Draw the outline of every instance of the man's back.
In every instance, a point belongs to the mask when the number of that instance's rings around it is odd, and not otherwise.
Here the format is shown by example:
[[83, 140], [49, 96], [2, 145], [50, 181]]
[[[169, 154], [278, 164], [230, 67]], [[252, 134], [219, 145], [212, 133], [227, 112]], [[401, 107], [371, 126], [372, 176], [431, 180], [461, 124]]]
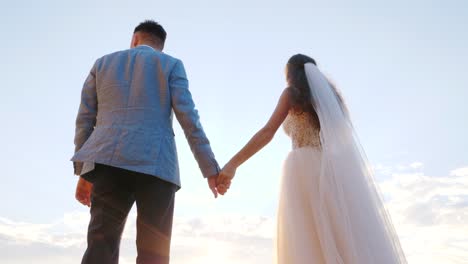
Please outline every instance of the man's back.
[[180, 186], [179, 170], [172, 126], [172, 110], [174, 110], [185, 131], [192, 149], [201, 147], [203, 154], [194, 153], [203, 171], [204, 167], [212, 167], [208, 173], [216, 173], [217, 165], [211, 150], [201, 145], [210, 146], [202, 128], [189, 91], [187, 78], [181, 61], [147, 46], [142, 45], [132, 49], [116, 52], [105, 56], [97, 60], [84, 86], [82, 96], [82, 102], [77, 120], [77, 130], [75, 139], [76, 153], [72, 160], [85, 162], [85, 167], [91, 163], [99, 163], [153, 175]]
[[[170, 72], [178, 61], [171, 57], [146, 46], [139, 46], [139, 47], [110, 54], [101, 58], [96, 64], [96, 71], [97, 93], [99, 105], [99, 114], [103, 115], [97, 122], [97, 126], [116, 125], [120, 125], [129, 126], [133, 129], [140, 128], [151, 128], [157, 130], [165, 126], [170, 127], [169, 121], [171, 113], [170, 93], [168, 84]], [[106, 120], [108, 113], [112, 116], [110, 120]], [[149, 117], [147, 111], [152, 112]], [[114, 122], [108, 125], [108, 121]]]
[[172, 134], [170, 90], [168, 84], [171, 71], [178, 61], [171, 57], [146, 46], [139, 46], [137, 48], [121, 51], [104, 56], [96, 62], [96, 88], [98, 104], [98, 113], [96, 127], [124, 127], [131, 130], [147, 130], [151, 132], [170, 135]]

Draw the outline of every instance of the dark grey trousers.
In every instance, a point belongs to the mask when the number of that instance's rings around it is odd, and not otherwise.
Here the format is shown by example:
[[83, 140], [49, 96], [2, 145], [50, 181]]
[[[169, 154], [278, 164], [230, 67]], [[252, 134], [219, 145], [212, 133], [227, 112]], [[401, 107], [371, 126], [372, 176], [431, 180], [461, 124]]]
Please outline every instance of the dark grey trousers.
[[177, 186], [153, 176], [104, 165], [96, 164], [95, 170], [83, 177], [94, 183], [91, 198], [91, 219], [89, 225], [87, 239], [88, 246], [82, 260], [82, 264], [117, 264], [119, 259], [119, 247], [127, 216], [134, 203], [137, 205], [137, 233], [136, 242], [138, 254], [136, 264], [169, 264], [169, 258], [175, 194]]

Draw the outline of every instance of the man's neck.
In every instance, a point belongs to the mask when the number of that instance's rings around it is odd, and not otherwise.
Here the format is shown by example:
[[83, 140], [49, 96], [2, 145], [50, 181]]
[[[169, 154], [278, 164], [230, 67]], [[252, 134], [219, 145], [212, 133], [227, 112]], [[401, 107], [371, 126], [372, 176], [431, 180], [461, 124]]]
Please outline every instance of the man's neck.
[[153, 44], [147, 43], [140, 43], [136, 46], [138, 47], [139, 46], [146, 46], [151, 48], [157, 51], [161, 51], [160, 47], [157, 46]]

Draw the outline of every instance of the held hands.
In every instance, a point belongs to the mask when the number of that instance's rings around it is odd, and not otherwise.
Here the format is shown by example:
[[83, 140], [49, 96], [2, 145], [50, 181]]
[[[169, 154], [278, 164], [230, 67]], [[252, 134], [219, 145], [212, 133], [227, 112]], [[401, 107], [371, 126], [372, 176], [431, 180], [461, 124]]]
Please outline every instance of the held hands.
[[79, 180], [77, 184], [76, 190], [75, 197], [80, 203], [89, 207], [90, 207], [91, 203], [91, 193], [93, 185], [93, 184], [87, 181], [83, 178], [79, 176]]
[[210, 177], [207, 178], [208, 184], [208, 185], [210, 189], [214, 195], [215, 198], [217, 198], [218, 194], [224, 195], [230, 187], [231, 183], [232, 180], [235, 174], [237, 168], [229, 163], [224, 166], [224, 167], [218, 175], [214, 175]]
[[217, 188], [218, 192], [222, 195], [224, 195], [230, 187], [232, 179], [234, 178], [236, 171], [236, 167], [229, 163], [225, 165], [221, 171], [218, 176], [217, 183]]

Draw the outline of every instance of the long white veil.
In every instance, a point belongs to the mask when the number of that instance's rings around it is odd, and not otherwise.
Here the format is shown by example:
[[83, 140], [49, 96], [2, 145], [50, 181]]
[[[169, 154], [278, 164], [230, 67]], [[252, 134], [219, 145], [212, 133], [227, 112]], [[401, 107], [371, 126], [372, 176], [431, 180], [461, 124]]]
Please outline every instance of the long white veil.
[[319, 184], [319, 192], [318, 196], [320, 207], [319, 213], [315, 216], [318, 223], [322, 249], [327, 263], [354, 264], [382, 264], [407, 263], [400, 245], [399, 240], [381, 199], [365, 154], [358, 140], [346, 109], [337, 92], [314, 64], [306, 63], [304, 67], [311, 92], [311, 99], [318, 116], [320, 124], [320, 135], [322, 151], [322, 160]]

